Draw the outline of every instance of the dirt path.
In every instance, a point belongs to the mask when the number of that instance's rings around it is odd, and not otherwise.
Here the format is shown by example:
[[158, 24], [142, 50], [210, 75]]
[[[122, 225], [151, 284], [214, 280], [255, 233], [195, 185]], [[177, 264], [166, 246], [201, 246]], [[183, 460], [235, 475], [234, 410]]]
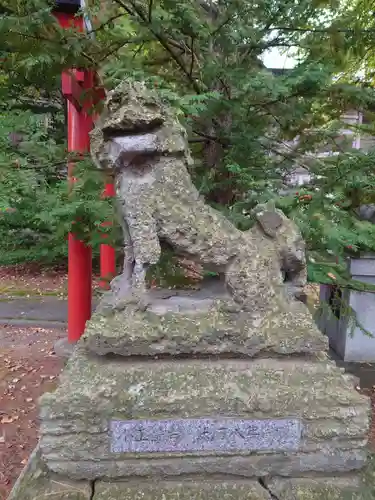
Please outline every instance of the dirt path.
[[19, 328], [0, 326], [0, 500], [5, 500], [14, 482], [17, 478], [37, 442], [38, 436], [38, 399], [44, 392], [53, 390], [56, 384], [56, 379], [62, 368], [62, 362], [54, 355], [53, 345], [56, 340], [67, 334], [63, 331], [38, 328]]

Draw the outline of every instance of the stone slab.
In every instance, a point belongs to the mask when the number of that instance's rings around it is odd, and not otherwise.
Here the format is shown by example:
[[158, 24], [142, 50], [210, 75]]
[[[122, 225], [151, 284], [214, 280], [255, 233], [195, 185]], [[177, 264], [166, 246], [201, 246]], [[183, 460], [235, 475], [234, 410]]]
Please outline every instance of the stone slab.
[[128, 357], [135, 356], [185, 355], [200, 354], [206, 355], [219, 354], [233, 354], [250, 357], [266, 353], [281, 355], [298, 354], [309, 356], [319, 356], [328, 349], [328, 340], [318, 329], [305, 305], [296, 301], [289, 301], [287, 310], [275, 310], [263, 318], [241, 310], [229, 300], [204, 298], [191, 296], [152, 300], [144, 312], [129, 305], [126, 310], [107, 316], [96, 313], [87, 324], [82, 341], [92, 352], [102, 355], [112, 353]]
[[363, 480], [359, 475], [345, 477], [327, 477], [305, 478], [299, 478], [287, 479], [275, 478], [266, 481], [266, 486], [272, 495], [279, 500], [372, 500], [373, 494]]
[[271, 497], [265, 489], [256, 481], [223, 482], [221, 481], [204, 481], [197, 479], [197, 481], [187, 481], [183, 483], [167, 482], [154, 482], [150, 483], [144, 482], [136, 484], [128, 483], [108, 483], [100, 481], [96, 482], [93, 500], [225, 500], [271, 500]]
[[[166, 466], [173, 474], [197, 473], [203, 465], [199, 458], [205, 457], [204, 468], [212, 462], [212, 473], [226, 471], [230, 462], [242, 455], [255, 455], [247, 458], [247, 467], [253, 476], [262, 476], [263, 472], [277, 474], [284, 468], [286, 475], [330, 466], [334, 470], [350, 470], [362, 467], [366, 459], [366, 447], [369, 422], [369, 399], [355, 392], [352, 378], [342, 373], [333, 362], [315, 362], [268, 359], [244, 360], [181, 360], [138, 362], [129, 363], [125, 358], [109, 358], [91, 355], [80, 348], [75, 350], [61, 377], [61, 384], [54, 393], [46, 393], [41, 399], [41, 445], [44, 458], [52, 470], [78, 478], [110, 477], [119, 477], [142, 474], [159, 475], [164, 459], [172, 457], [172, 463]], [[257, 452], [240, 450], [231, 452], [206, 451], [189, 452], [188, 462], [183, 459], [184, 452], [128, 453], [115, 453], [111, 452], [109, 427], [112, 420], [173, 420], [197, 418], [260, 420], [293, 418], [303, 420], [303, 434], [298, 452], [281, 454], [270, 450]], [[150, 463], [140, 460], [143, 456], [153, 458]]]
[[280, 451], [298, 450], [301, 444], [302, 424], [299, 419], [269, 419], [255, 420], [233, 419], [203, 419], [139, 420], [124, 421], [114, 420], [110, 422], [110, 432], [111, 452], [116, 453], [192, 452], [203, 451], [230, 452], [267, 450]]
[[342, 474], [360, 470], [366, 466], [368, 456], [365, 449], [352, 449], [348, 451], [327, 449], [318, 452], [304, 453], [296, 453], [270, 454], [243, 456], [236, 455], [218, 456], [194, 456], [159, 458], [152, 456], [142, 459], [121, 457], [104, 460], [99, 460], [94, 456], [85, 459], [67, 460], [57, 455], [49, 457], [48, 464], [49, 468], [57, 473], [78, 479], [82, 478], [93, 479], [97, 478], [139, 480], [143, 478], [152, 478], [156, 481], [159, 477], [183, 480], [199, 475], [218, 476], [223, 479], [244, 478], [253, 479], [268, 476], [276, 476], [291, 477], [314, 474]]
[[8, 500], [92, 500], [92, 484], [88, 481], [73, 481], [64, 477], [61, 477], [49, 472], [41, 459], [39, 450], [37, 447], [30, 457], [23, 471], [13, 487]]

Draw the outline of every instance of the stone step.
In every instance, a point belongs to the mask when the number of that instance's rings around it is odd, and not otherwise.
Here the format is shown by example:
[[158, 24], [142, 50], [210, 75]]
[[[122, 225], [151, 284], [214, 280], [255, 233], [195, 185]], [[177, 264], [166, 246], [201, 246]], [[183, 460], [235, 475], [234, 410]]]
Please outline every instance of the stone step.
[[162, 476], [156, 481], [151, 481], [146, 479], [141, 481], [111, 482], [103, 480], [89, 481], [75, 481], [63, 476], [50, 472], [41, 458], [38, 446], [30, 457], [28, 462], [10, 494], [8, 500], [47, 500], [51, 499], [58, 500], [223, 500], [299, 500], [372, 500], [373, 496], [372, 486], [364, 481], [364, 476], [356, 475], [349, 475], [332, 477], [328, 476], [301, 478], [288, 478], [276, 477], [245, 479], [239, 476], [225, 479], [218, 477], [196, 477], [187, 478], [182, 482], [178, 480], [166, 481]]
[[203, 481], [199, 479], [182, 483], [161, 481], [156, 483], [142, 482], [142, 484], [122, 483], [108, 483], [100, 481], [95, 483], [93, 500], [224, 500], [342, 500], [369, 500], [373, 498], [369, 487], [363, 483], [359, 477], [350, 476], [346, 477], [296, 478], [286, 480], [279, 478], [266, 481], [261, 480], [253, 481], [236, 480], [224, 482], [218, 479]]
[[130, 483], [107, 483], [99, 481], [95, 485], [93, 500], [199, 500], [273, 500], [269, 492], [256, 481], [223, 482], [219, 480], [210, 480], [204, 481], [197, 479], [198, 480], [188, 481], [183, 483], [179, 482], [166, 482], [134, 484]]

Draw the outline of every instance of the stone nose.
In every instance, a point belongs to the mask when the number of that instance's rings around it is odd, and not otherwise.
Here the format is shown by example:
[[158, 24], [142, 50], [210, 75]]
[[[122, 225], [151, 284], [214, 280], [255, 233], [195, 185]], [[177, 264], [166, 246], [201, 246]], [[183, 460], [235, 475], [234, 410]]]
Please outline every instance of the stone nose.
[[122, 156], [128, 153], [133, 155], [138, 153], [141, 154], [149, 154], [156, 153], [158, 149], [157, 146], [157, 139], [156, 135], [152, 134], [142, 134], [138, 135], [134, 135], [114, 137], [111, 141], [114, 150], [116, 150]]
[[111, 138], [109, 142], [109, 156], [113, 164], [121, 168], [127, 167], [132, 163], [134, 163], [135, 159], [139, 157], [148, 157], [157, 154], [158, 150], [157, 145], [157, 137], [153, 134], [144, 134], [140, 135], [119, 136]]

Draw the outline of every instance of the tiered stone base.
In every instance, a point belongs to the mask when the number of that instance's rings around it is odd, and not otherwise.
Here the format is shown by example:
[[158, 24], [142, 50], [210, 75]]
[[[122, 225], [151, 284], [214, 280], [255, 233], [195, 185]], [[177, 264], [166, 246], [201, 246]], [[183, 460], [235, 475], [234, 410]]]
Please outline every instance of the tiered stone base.
[[[43, 396], [41, 402], [42, 416], [40, 450], [42, 462], [30, 466], [34, 471], [32, 481], [24, 475], [10, 500], [52, 499], [57, 500], [205, 500], [226, 499], [263, 500], [366, 499], [358, 470], [364, 466], [366, 459], [366, 435], [368, 427], [368, 400], [353, 390], [353, 381], [330, 362], [286, 359], [218, 360], [131, 361], [118, 357], [110, 359], [90, 354], [80, 347], [72, 356], [61, 378], [61, 384], [55, 392]], [[302, 420], [303, 432], [299, 449], [290, 451], [237, 452], [153, 453], [115, 453], [111, 452], [110, 420], [167, 419], [202, 418], [267, 419], [294, 418]]]
[[[249, 315], [220, 313], [216, 308], [205, 314], [199, 309], [189, 317], [174, 313], [165, 315], [135, 313], [130, 317], [97, 318], [90, 324], [82, 341], [71, 357], [61, 377], [58, 389], [41, 397], [41, 434], [39, 449], [13, 491], [9, 500], [176, 500], [370, 500], [374, 496], [362, 485], [360, 470], [365, 466], [367, 458], [366, 446], [369, 423], [369, 400], [354, 390], [354, 381], [324, 355], [325, 341], [304, 311], [297, 310], [291, 321], [294, 329], [288, 330], [287, 316], [280, 315], [258, 331], [250, 324]], [[195, 435], [203, 420], [221, 425]], [[130, 440], [128, 424], [137, 426]], [[164, 431], [172, 421], [173, 434]], [[286, 439], [280, 429], [285, 428]], [[115, 436], [120, 428], [120, 438]]]
[[[285, 359], [223, 360], [178, 360], [130, 361], [120, 357], [110, 359], [89, 354], [82, 348], [75, 352], [61, 378], [61, 384], [55, 392], [45, 394], [41, 400], [41, 448], [44, 460], [51, 470], [78, 479], [166, 476], [172, 478], [183, 475], [200, 474], [203, 470], [208, 474], [225, 474], [238, 477], [293, 476], [314, 472], [349, 472], [363, 467], [365, 463], [369, 413], [368, 399], [354, 391], [352, 377], [345, 375], [331, 362]], [[276, 451], [228, 453], [212, 452], [184, 453], [112, 453], [110, 443], [110, 421], [115, 420], [210, 418], [263, 419], [300, 418], [303, 428], [301, 442], [298, 450], [285, 453]]]
[[157, 500], [295, 500], [374, 500], [373, 488], [357, 475], [342, 477], [277, 478], [264, 479], [259, 480], [206, 478], [203, 474], [179, 481], [170, 481], [163, 478], [156, 480], [135, 480], [110, 482], [105, 480], [87, 481], [76, 481], [49, 471], [41, 459], [39, 449], [36, 449], [15, 486], [8, 500]]

